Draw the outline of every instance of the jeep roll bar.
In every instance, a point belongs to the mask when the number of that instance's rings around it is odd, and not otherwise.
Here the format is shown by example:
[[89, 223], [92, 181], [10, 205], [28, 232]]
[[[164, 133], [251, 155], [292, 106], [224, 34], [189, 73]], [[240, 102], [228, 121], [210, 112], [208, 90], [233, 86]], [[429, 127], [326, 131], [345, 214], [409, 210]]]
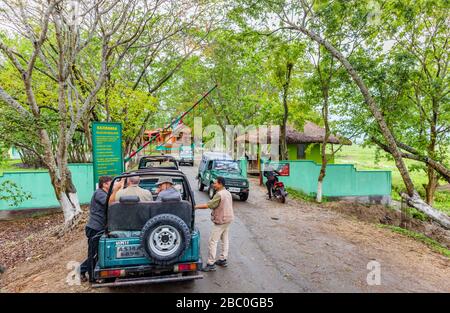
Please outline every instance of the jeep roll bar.
[[121, 179], [125, 179], [129, 177], [142, 176], [156, 176], [154, 177], [165, 176], [178, 177], [183, 179], [184, 190], [189, 196], [192, 207], [192, 216], [191, 229], [194, 230], [195, 222], [195, 204], [194, 193], [193, 193], [188, 180], [184, 173], [180, 172], [181, 171], [167, 170], [162, 169], [158, 171], [151, 171], [139, 170], [132, 172], [128, 173], [124, 173], [121, 175], [114, 177], [111, 183], [110, 187], [108, 191], [106, 200], [105, 221], [105, 233], [109, 232], [108, 231], [108, 218], [109, 200], [112, 193], [113, 187], [115, 182]]

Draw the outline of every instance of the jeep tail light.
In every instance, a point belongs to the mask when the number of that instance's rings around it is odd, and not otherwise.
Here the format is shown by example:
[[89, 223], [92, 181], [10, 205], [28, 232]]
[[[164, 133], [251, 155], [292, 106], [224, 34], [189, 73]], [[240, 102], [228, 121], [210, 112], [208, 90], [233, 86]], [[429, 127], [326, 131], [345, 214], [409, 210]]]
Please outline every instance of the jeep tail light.
[[193, 271], [197, 270], [197, 263], [186, 263], [184, 264], [178, 264], [174, 266], [174, 271], [177, 272], [189, 271]]
[[103, 278], [117, 277], [121, 277], [125, 276], [125, 270], [105, 270], [100, 272], [100, 277]]

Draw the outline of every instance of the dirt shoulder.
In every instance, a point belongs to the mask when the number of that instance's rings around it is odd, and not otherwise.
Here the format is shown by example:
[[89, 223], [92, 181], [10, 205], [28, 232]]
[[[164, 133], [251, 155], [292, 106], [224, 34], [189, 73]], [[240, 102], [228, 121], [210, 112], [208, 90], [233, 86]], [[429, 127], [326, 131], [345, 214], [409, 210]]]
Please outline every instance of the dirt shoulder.
[[[390, 230], [378, 227], [379, 220], [384, 217], [380, 208], [376, 209], [369, 206], [354, 205], [349, 203], [337, 203], [322, 205], [289, 199], [287, 204], [264, 200], [265, 190], [253, 182], [252, 194], [249, 201], [254, 204], [253, 208], [240, 204], [237, 209], [239, 215], [246, 223], [263, 249], [278, 265], [281, 271], [292, 281], [304, 282], [309, 288], [304, 291], [348, 292], [448, 292], [450, 288], [450, 259], [433, 251], [423, 243]], [[381, 286], [371, 286], [367, 284], [368, 265], [369, 261], [378, 261], [381, 267]], [[359, 220], [360, 216], [372, 216], [365, 219], [371, 222]], [[361, 211], [357, 215], [354, 211]]]
[[61, 237], [55, 236], [55, 232], [59, 230], [64, 220], [62, 213], [56, 213], [44, 216], [28, 217], [12, 221], [0, 221], [0, 264], [6, 268], [5, 273], [0, 276], [0, 292], [64, 292], [65, 286], [58, 287], [58, 282], [64, 282], [68, 272], [67, 263], [72, 260], [79, 261], [84, 259], [86, 248], [86, 242], [84, 232], [87, 214], [87, 207], [83, 207], [83, 213], [78, 226]]

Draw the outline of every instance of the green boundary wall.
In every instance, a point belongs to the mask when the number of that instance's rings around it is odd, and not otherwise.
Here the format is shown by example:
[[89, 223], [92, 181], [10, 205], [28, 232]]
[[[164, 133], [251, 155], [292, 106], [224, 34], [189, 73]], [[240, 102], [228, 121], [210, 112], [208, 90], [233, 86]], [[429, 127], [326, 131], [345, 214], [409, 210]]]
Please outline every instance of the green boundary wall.
[[[14, 182], [25, 191], [31, 193], [32, 199], [24, 201], [22, 204], [17, 207], [11, 207], [7, 201], [0, 201], [0, 211], [29, 209], [52, 208], [59, 207], [59, 203], [56, 198], [53, 188], [51, 184], [50, 177], [47, 171], [31, 171], [9, 172], [5, 171], [0, 177], [0, 183], [6, 180], [9, 180]], [[93, 167], [91, 163], [86, 164], [70, 164], [69, 168], [72, 174], [73, 181], [77, 191], [80, 203], [83, 204], [89, 203], [93, 193]]]
[[[352, 164], [328, 164], [323, 187], [324, 196], [331, 197], [362, 196], [372, 196], [376, 195], [391, 196], [391, 171], [358, 171]], [[0, 201], [0, 211], [53, 208], [60, 207], [50, 182], [48, 171], [33, 171], [23, 172], [5, 172], [0, 177], [0, 183], [6, 180], [13, 181], [24, 190], [31, 193], [33, 199], [27, 200], [17, 207], [12, 207], [5, 201]], [[290, 176], [279, 177], [284, 182], [286, 186], [303, 192], [310, 195], [315, 195], [317, 188], [317, 180], [321, 165], [307, 160], [297, 160], [293, 161], [281, 161], [280, 163], [290, 163]], [[69, 167], [71, 171], [74, 183], [77, 189], [79, 199], [81, 204], [89, 203], [92, 195], [93, 185], [93, 169], [92, 164], [70, 164]], [[240, 161], [244, 176], [247, 171], [245, 158]], [[266, 164], [262, 164], [263, 169]]]
[[[390, 196], [392, 186], [391, 171], [366, 170], [358, 171], [353, 164], [328, 164], [326, 170], [326, 175], [323, 182], [323, 195], [329, 197], [368, 196]], [[294, 161], [289, 161], [271, 162], [275, 165], [279, 163], [289, 163], [290, 169], [290, 176], [280, 176], [279, 180], [283, 182], [288, 187], [295, 189], [312, 196], [317, 193], [317, 181], [321, 166], [313, 161], [303, 160], [296, 160]], [[266, 164], [262, 164], [263, 171]], [[266, 181], [264, 176], [264, 182]]]

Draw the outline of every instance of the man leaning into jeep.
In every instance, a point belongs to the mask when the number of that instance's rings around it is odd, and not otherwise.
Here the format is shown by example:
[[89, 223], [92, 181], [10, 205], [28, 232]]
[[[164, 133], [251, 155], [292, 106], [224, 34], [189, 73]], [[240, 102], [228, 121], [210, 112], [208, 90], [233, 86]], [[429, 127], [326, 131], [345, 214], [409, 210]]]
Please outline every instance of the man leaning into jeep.
[[[94, 282], [93, 271], [97, 260], [98, 246], [99, 240], [101, 235], [104, 231], [106, 226], [106, 201], [108, 192], [113, 178], [109, 176], [99, 176], [98, 188], [93, 195], [90, 204], [89, 220], [85, 228], [85, 232], [88, 239], [88, 257], [80, 266], [81, 280], [86, 281], [86, 273], [88, 273], [90, 282]], [[122, 187], [122, 183], [116, 183], [113, 187], [113, 193], [117, 192]]]
[[[217, 191], [212, 200], [205, 204], [200, 204], [195, 206], [196, 209], [211, 209], [211, 219], [214, 224], [212, 228], [209, 240], [209, 248], [207, 265], [204, 267], [203, 271], [214, 271], [216, 264], [220, 266], [227, 266], [227, 259], [229, 248], [229, 231], [230, 225], [234, 218], [232, 194], [225, 188], [225, 180], [223, 177], [219, 177], [214, 181], [213, 188]], [[219, 259], [216, 261], [217, 246], [220, 239], [222, 242], [222, 250]]]

